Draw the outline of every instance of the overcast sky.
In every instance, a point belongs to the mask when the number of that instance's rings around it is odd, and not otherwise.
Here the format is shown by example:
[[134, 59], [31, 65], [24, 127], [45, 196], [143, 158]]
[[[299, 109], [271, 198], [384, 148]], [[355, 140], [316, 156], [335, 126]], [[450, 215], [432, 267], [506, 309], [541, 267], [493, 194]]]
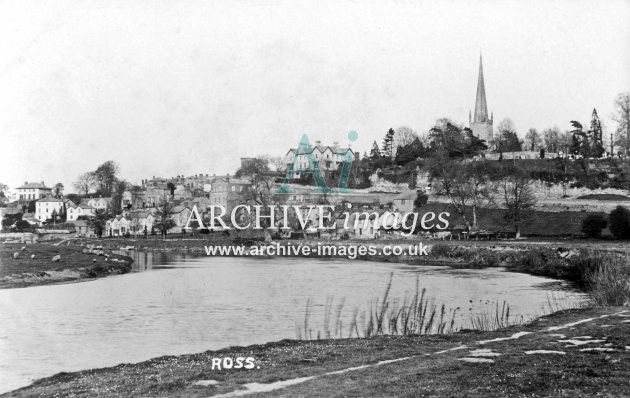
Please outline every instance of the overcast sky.
[[573, 118], [588, 124], [593, 107], [597, 109], [609, 133], [615, 128], [611, 117], [615, 95], [630, 89], [630, 1], [484, 1], [425, 2], [413, 1], [93, 1], [79, 0], [65, 2], [41, 1], [0, 2], [0, 181], [13, 187], [28, 181], [62, 182], [68, 189], [77, 176], [110, 159], [119, 163], [122, 176], [133, 183], [145, 178], [206, 173], [234, 173], [241, 157], [261, 154], [282, 155], [306, 133], [312, 141], [347, 143], [347, 131], [356, 130], [360, 137], [352, 146], [364, 153], [391, 128], [405, 125], [424, 133], [438, 117], [448, 117], [467, 125], [469, 110], [474, 107], [479, 55], [482, 50], [488, 107], [497, 122], [509, 116], [522, 137], [528, 128], [567, 127]]

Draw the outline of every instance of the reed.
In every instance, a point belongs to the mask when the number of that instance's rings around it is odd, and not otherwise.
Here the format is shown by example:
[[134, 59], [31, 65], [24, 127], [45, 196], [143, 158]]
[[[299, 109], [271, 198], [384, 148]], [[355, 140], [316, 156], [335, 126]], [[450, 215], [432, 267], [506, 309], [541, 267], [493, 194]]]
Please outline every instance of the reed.
[[469, 322], [469, 329], [481, 331], [490, 331], [524, 323], [525, 321], [524, 317], [522, 316], [517, 319], [510, 318], [510, 305], [504, 300], [502, 304], [496, 303], [494, 311], [486, 311], [471, 316]]
[[615, 306], [630, 305], [630, 258], [627, 256], [618, 256], [608, 255], [600, 260], [596, 267], [588, 272], [586, 278], [589, 297], [593, 304], [600, 306]]
[[[342, 315], [346, 300], [344, 296], [335, 306], [333, 297], [327, 297], [324, 309], [324, 326], [323, 333], [317, 332], [317, 338], [371, 337], [382, 335], [397, 335], [402, 336], [436, 334], [450, 334], [458, 331], [462, 328], [483, 331], [490, 331], [526, 323], [539, 316], [562, 310], [584, 306], [585, 302], [558, 298], [555, 294], [547, 295], [547, 303], [538, 310], [539, 314], [527, 319], [523, 316], [514, 317], [507, 301], [497, 302], [493, 308], [470, 316], [467, 323], [456, 321], [463, 318], [459, 315], [460, 308], [448, 309], [444, 303], [440, 304], [428, 296], [426, 288], [421, 288], [418, 277], [412, 294], [406, 292], [402, 299], [390, 297], [394, 274], [390, 274], [383, 296], [368, 301], [366, 311], [354, 307], [345, 336]], [[303, 326], [296, 328], [297, 339], [313, 339], [309, 319], [312, 314], [313, 300], [309, 298], [306, 303]], [[604, 274], [594, 274], [593, 278], [601, 284], [607, 283], [612, 286], [617, 271], [608, 271]], [[626, 300], [630, 295], [630, 287], [626, 284], [624, 289]], [[334, 328], [330, 326], [334, 310]]]

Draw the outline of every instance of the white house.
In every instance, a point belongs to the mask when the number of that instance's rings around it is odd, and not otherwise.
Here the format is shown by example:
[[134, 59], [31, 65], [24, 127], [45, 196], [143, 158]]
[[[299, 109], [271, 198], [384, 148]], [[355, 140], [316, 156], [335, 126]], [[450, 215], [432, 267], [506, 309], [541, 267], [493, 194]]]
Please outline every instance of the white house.
[[[309, 169], [309, 162], [308, 155], [312, 154], [322, 171], [335, 170], [339, 167], [337, 166], [344, 161], [348, 153], [354, 158], [356, 158], [356, 154], [349, 147], [345, 148], [339, 147], [339, 142], [334, 142], [332, 146], [322, 146], [320, 141], [315, 141], [315, 144], [311, 147], [310, 151], [305, 151], [305, 153], [300, 153], [296, 156], [297, 148], [292, 148], [284, 155], [284, 162], [288, 168], [295, 160], [294, 169], [295, 170]], [[300, 177], [299, 172], [292, 175], [296, 178]]]
[[98, 198], [91, 198], [87, 200], [83, 199], [81, 204], [83, 204], [89, 206], [93, 208], [97, 211], [106, 210], [112, 206], [112, 198], [108, 197], [106, 198], [100, 197]]
[[95, 208], [90, 206], [81, 204], [82, 205], [77, 205], [73, 203], [67, 205], [67, 221], [73, 221], [78, 220], [79, 217], [82, 216], [90, 217], [95, 215]]
[[409, 190], [411, 191], [404, 192], [397, 196], [393, 200], [393, 204], [394, 210], [397, 210], [403, 213], [408, 213], [414, 211], [414, 202], [418, 196], [418, 192], [414, 190]]
[[349, 219], [346, 224], [345, 217], [339, 219], [337, 223], [338, 230], [341, 227], [347, 227], [342, 231], [349, 233], [359, 239], [375, 239], [380, 235], [379, 228], [379, 219], [381, 215], [380, 211], [368, 210], [364, 212], [353, 212], [349, 213]]
[[39, 182], [31, 183], [27, 181], [21, 186], [15, 188], [17, 192], [18, 200], [28, 201], [33, 200], [37, 200], [45, 198], [52, 193], [52, 188], [45, 186], [44, 182], [38, 183]]
[[123, 236], [130, 231], [130, 221], [122, 215], [118, 215], [112, 219], [107, 221], [105, 227], [105, 236]]
[[155, 219], [153, 215], [150, 211], [146, 210], [137, 210], [129, 213], [127, 218], [131, 221], [129, 227], [131, 233], [139, 234], [143, 234], [145, 230], [150, 234], [155, 223]]
[[52, 220], [53, 212], [58, 215], [60, 214], [64, 204], [64, 200], [55, 198], [49, 196], [42, 199], [37, 200], [36, 205], [35, 213], [35, 217], [39, 222], [43, 222], [51, 218]]

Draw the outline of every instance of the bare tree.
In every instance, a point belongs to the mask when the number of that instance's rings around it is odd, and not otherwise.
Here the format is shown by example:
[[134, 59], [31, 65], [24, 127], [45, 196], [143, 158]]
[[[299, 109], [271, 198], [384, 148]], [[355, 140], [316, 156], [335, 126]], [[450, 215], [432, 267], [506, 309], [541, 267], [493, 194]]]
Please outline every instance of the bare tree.
[[392, 150], [394, 158], [395, 157], [399, 147], [403, 147], [410, 144], [417, 138], [418, 138], [418, 134], [414, 130], [409, 127], [405, 126], [401, 126], [396, 129], [394, 133], [392, 145]]
[[518, 136], [515, 126], [511, 119], [505, 117], [496, 127], [496, 132], [495, 137], [491, 143], [497, 152], [508, 152], [521, 151], [523, 142]]
[[[285, 203], [287, 195], [277, 194], [275, 192], [274, 176], [270, 173], [269, 162], [268, 158], [255, 158], [252, 162], [241, 168], [235, 174], [236, 177], [245, 179], [249, 181], [248, 187], [240, 193], [242, 204], [257, 205], [261, 206], [260, 210], [262, 216], [269, 216], [271, 213], [269, 206]], [[274, 226], [268, 223], [268, 218], [262, 218], [261, 226], [266, 239], [271, 239], [267, 229]], [[242, 221], [247, 218], [251, 220], [251, 217], [246, 216], [243, 212], [237, 215]], [[281, 221], [279, 213], [274, 213], [275, 217], [275, 221]]]
[[534, 151], [540, 149], [542, 142], [541, 136], [535, 128], [530, 128], [526, 134], [525, 138], [526, 148], [526, 149], [530, 151]]
[[543, 138], [544, 144], [546, 151], [555, 153], [560, 151], [560, 135], [561, 133], [558, 127], [552, 127], [554, 128], [549, 128], [543, 131]]
[[[450, 202], [462, 218], [466, 226], [470, 230], [477, 230], [477, 211], [480, 206], [492, 200], [494, 190], [494, 186], [490, 181], [490, 176], [494, 162], [460, 162], [449, 158], [444, 155], [432, 159], [429, 168], [432, 177], [437, 183], [436, 187], [438, 192], [442, 192], [448, 197]], [[472, 219], [471, 221], [466, 213], [468, 207], [472, 213]]]
[[565, 154], [569, 153], [572, 145], [573, 139], [573, 133], [570, 131], [566, 131], [564, 132], [559, 134], [559, 151], [561, 151]]
[[93, 172], [87, 172], [78, 176], [77, 180], [74, 182], [73, 187], [78, 193], [82, 193], [87, 196], [92, 189], [96, 186], [96, 181]]
[[496, 127], [497, 133], [501, 134], [505, 131], [515, 132], [516, 130], [515, 126], [513, 122], [510, 118], [505, 118], [499, 122]]
[[626, 154], [630, 154], [630, 92], [628, 92], [619, 94], [614, 104], [615, 108], [615, 113], [612, 117], [617, 123], [617, 127], [616, 131], [617, 135], [616, 145], [620, 146]]
[[96, 182], [101, 192], [105, 196], [111, 196], [115, 188], [115, 184], [118, 178], [117, 176], [119, 169], [119, 165], [115, 162], [110, 160], [105, 162], [99, 166], [93, 173]]
[[503, 197], [503, 203], [506, 208], [506, 213], [504, 217], [505, 221], [509, 222], [514, 228], [516, 234], [516, 238], [520, 238], [521, 234], [521, 223], [530, 216], [532, 209], [536, 203], [536, 199], [533, 192], [532, 185], [532, 181], [523, 173], [516, 170], [510, 170], [503, 178], [501, 182]]
[[287, 168], [287, 164], [285, 161], [284, 157], [280, 156], [270, 157], [272, 156], [268, 157], [269, 164], [273, 167], [274, 171], [281, 172], [286, 172]]

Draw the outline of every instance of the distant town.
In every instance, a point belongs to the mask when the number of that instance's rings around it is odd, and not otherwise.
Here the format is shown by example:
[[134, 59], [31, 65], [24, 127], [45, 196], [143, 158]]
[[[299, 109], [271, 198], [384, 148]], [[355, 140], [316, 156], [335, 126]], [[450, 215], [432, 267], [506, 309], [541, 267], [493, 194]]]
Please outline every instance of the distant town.
[[[342, 209], [351, 208], [372, 211], [360, 222], [338, 224], [327, 237], [373, 239], [400, 232], [401, 226], [384, 232], [379, 218], [389, 212], [408, 213], [426, 206], [432, 211], [450, 211], [454, 217], [449, 230], [438, 232], [441, 238], [468, 238], [476, 236], [583, 235], [598, 237], [605, 233], [620, 237], [627, 234], [608, 222], [607, 213], [615, 211], [628, 215], [624, 205], [630, 201], [630, 93], [621, 93], [615, 100], [617, 128], [607, 138], [595, 108], [587, 125], [575, 120], [567, 122], [570, 129], [563, 131], [555, 126], [540, 132], [530, 128], [522, 139], [508, 117], [494, 126], [494, 116], [488, 109], [482, 62], [480, 57], [475, 108], [469, 115], [468, 127], [446, 118], [440, 119], [423, 135], [408, 127], [393, 128], [386, 132], [381, 143], [374, 141], [370, 153], [359, 154], [350, 146], [316, 140], [304, 147], [288, 148], [282, 155], [241, 158], [241, 167], [232, 174], [219, 175], [207, 173], [167, 177], [152, 176], [135, 183], [124, 180], [115, 161], [108, 161], [79, 175], [73, 185], [74, 194], [60, 183], [49, 186], [43, 181], [27, 181], [16, 187], [0, 186], [2, 232], [68, 233], [83, 237], [126, 237], [223, 232], [221, 226], [213, 225], [202, 231], [186, 225], [195, 208], [206, 221], [213, 206], [231, 209], [241, 204], [273, 205], [280, 204], [295, 205], [301, 217], [312, 217], [305, 229], [292, 220], [293, 231], [284, 231], [284, 237], [321, 235], [316, 224], [317, 214], [307, 213], [309, 204], [333, 204], [333, 222], [338, 222]], [[558, 224], [560, 228], [542, 228], [548, 218], [536, 216], [537, 212], [557, 213], [570, 212]], [[336, 190], [346, 159], [350, 159], [351, 168], [345, 171], [345, 191]], [[334, 189], [318, 194], [313, 190], [315, 183]], [[290, 193], [277, 193], [280, 186], [291, 186]], [[410, 231], [431, 235], [437, 231]]]

